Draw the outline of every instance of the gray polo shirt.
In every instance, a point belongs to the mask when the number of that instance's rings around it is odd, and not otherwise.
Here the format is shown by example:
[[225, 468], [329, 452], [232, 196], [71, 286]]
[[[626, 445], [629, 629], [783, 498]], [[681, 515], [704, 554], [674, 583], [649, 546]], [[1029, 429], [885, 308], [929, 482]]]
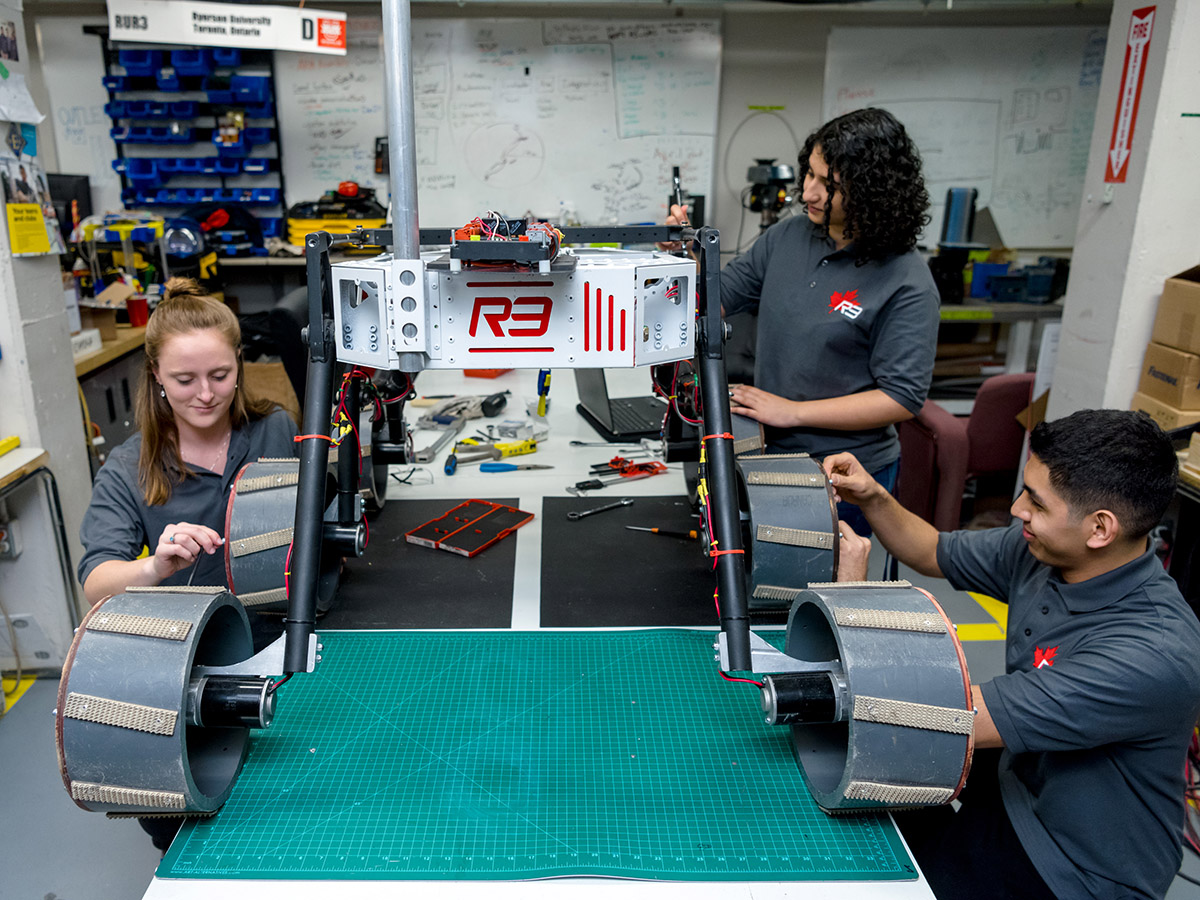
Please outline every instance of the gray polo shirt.
[[[726, 313], [758, 311], [755, 384], [764, 390], [794, 400], [815, 400], [879, 389], [915, 415], [922, 409], [931, 381], [939, 320], [939, 296], [927, 264], [916, 250], [858, 266], [853, 245], [840, 251], [803, 215], [772, 225], [746, 253], [726, 264], [721, 274], [721, 301]], [[899, 444], [894, 426], [860, 431], [766, 428], [772, 450], [810, 453], [819, 457], [842, 450], [855, 453], [868, 471], [874, 472], [899, 458]]]
[[937, 554], [939, 566], [955, 589], [979, 591], [1009, 603], [1005, 674], [981, 685], [982, 696], [1006, 747], [999, 765], [999, 782], [1005, 808], [1028, 856], [1057, 897], [1163, 897], [1181, 863], [1185, 756], [1200, 705], [1200, 623], [1151, 550], [1124, 566], [1083, 582], [1069, 584], [1030, 554], [1018, 525], [1007, 529], [941, 534]]
[[[251, 421], [232, 432], [224, 471], [221, 475], [191, 466], [192, 476], [174, 485], [168, 503], [149, 507], [138, 484], [138, 462], [142, 435], [134, 435], [114, 450], [95, 476], [92, 498], [81, 525], [80, 539], [85, 551], [77, 569], [81, 585], [99, 564], [108, 560], [134, 560], [145, 546], [154, 547], [167, 524], [182, 521], [205, 525], [224, 535], [226, 509], [233, 481], [243, 466], [262, 457], [296, 457], [296, 425], [286, 412], [278, 408], [266, 417]], [[192, 579], [192, 584], [227, 586], [223, 552], [202, 555]], [[164, 581], [164, 585], [186, 584], [193, 571], [190, 565]]]

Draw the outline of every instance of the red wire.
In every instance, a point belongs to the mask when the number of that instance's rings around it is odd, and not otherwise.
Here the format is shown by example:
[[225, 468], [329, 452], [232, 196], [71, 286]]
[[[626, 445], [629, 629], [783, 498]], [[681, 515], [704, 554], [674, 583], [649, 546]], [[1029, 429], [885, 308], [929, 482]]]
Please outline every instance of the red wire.
[[290, 563], [294, 539], [289, 545], [288, 551], [285, 563], [284, 575], [285, 587], [285, 598], [290, 598]]
[[739, 682], [753, 684], [760, 688], [764, 687], [762, 682], [751, 679], [732, 677], [726, 674], [722, 670], [719, 673], [723, 679], [732, 682]]

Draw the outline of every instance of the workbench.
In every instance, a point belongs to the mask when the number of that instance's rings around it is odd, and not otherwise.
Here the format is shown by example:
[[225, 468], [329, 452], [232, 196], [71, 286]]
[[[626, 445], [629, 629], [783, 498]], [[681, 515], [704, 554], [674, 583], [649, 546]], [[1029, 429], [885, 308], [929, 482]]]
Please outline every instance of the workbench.
[[[623, 497], [650, 499], [686, 493], [681, 464], [671, 464], [668, 473], [568, 499], [565, 487], [588, 476], [588, 467], [629, 446], [571, 447], [569, 441], [601, 441], [577, 412], [572, 372], [554, 372], [547, 418], [553, 430], [535, 454], [512, 458], [555, 468], [490, 474], [462, 465], [453, 477], [442, 472], [446, 449], [402, 486], [390, 482], [387, 503], [475, 498], [503, 500], [535, 514], [533, 520], [481, 555], [512, 553], [511, 609], [505, 630], [424, 632], [328, 632], [332, 664], [284, 685], [274, 726], [254, 740], [247, 765], [224, 814], [183, 831], [144, 896], [149, 900], [197, 900], [217, 896], [258, 900], [342, 897], [442, 897], [464, 893], [497, 898], [590, 898], [630, 892], [652, 898], [931, 898], [928, 885], [915, 871], [881, 881], [824, 880], [817, 868], [853, 857], [855, 841], [817, 842], [807, 853], [797, 850], [810, 829], [794, 824], [810, 816], [812, 829], [881, 828], [868, 843], [873, 848], [902, 845], [888, 818], [879, 826], [853, 825], [853, 817], [828, 817], [816, 810], [792, 761], [785, 732], [760, 726], [756, 690], [720, 681], [709, 648], [716, 626], [696, 629], [642, 630], [592, 628], [567, 641], [573, 630], [542, 627], [543, 538], [601, 520], [609, 512], [571, 524], [563, 514], [564, 505], [582, 510]], [[642, 873], [636, 885], [606, 870], [605, 861], [586, 857], [577, 869], [589, 877], [563, 876], [562, 860], [537, 856], [536, 875], [471, 873], [462, 867], [487, 869], [488, 846], [446, 864], [461, 874], [411, 875], [429, 862], [399, 851], [421, 826], [395, 823], [395, 807], [376, 823], [383, 867], [409, 868], [410, 875], [372, 877], [370, 860], [336, 860], [363, 845], [332, 826], [343, 814], [363, 825], [359, 803], [374, 804], [378, 790], [351, 780], [356, 758], [371, 779], [407, 765], [413, 779], [429, 774], [417, 758], [449, 771], [543, 745], [549, 725], [534, 714], [545, 699], [545, 717], [582, 730], [556, 744], [567, 765], [595, 769], [617, 804], [665, 803], [657, 819], [665, 835], [690, 823], [722, 824], [721, 811], [733, 804], [762, 802], [760, 825], [735, 832], [764, 855], [798, 853], [791, 861], [770, 861], [796, 870], [764, 880], [740, 877], [732, 870], [710, 876]], [[606, 744], [633, 734], [651, 743], [661, 765], [678, 769], [684, 791], [698, 756], [714, 768], [727, 792], [691, 814], [671, 806], [676, 794], [647, 797], [647, 785], [613, 764], [616, 758], [638, 767], [637, 749]], [[494, 421], [524, 418], [525, 402], [536, 398], [536, 371], [523, 370], [492, 379], [467, 378], [460, 372], [425, 372], [416, 381], [419, 395], [511, 393], [507, 408]], [[407, 782], [413, 794], [400, 793], [401, 808], [467, 805], [477, 814], [501, 800], [504, 813], [525, 780], [517, 779], [459, 804], [432, 780]], [[610, 680], [605, 667], [586, 656], [635, 641], [697, 644], [676, 658], [663, 650], [630, 655], [629, 680]], [[646, 370], [609, 370], [609, 391], [613, 397], [650, 394]], [[532, 765], [552, 807], [562, 790], [587, 805], [571, 779], [551, 779], [544, 761]], [[295, 860], [272, 859], [259, 850], [265, 830], [306, 849]], [[364, 559], [349, 561], [356, 587], [373, 552], [387, 552], [387, 537], [375, 527]], [[759, 736], [751, 742], [739, 737], [709, 760], [705, 741], [729, 736], [730, 727]], [[516, 704], [499, 728], [487, 712], [505, 702]], [[416, 549], [469, 567], [476, 562], [439, 551]], [[436, 432], [416, 432], [417, 448], [431, 444]], [[901, 849], [892, 865], [916, 868]], [[579, 811], [603, 821], [604, 811], [584, 805]], [[174, 870], [195, 872], [196, 878], [165, 877]], [[528, 814], [539, 821], [548, 810], [537, 804]], [[472, 419], [459, 437], [469, 436], [482, 421]], [[402, 599], [401, 585], [378, 585]], [[736, 777], [724, 774], [735, 761], [743, 768]], [[621, 602], [638, 603], [636, 585]], [[328, 764], [328, 778], [307, 779]], [[366, 708], [390, 712], [359, 719]], [[228, 863], [237, 874], [212, 875]], [[600, 718], [604, 726], [590, 739], [587, 734]], [[405, 653], [405, 640], [425, 649]], [[679, 675], [693, 665], [703, 674]], [[711, 594], [696, 601], [711, 608]], [[341, 876], [322, 867], [345, 867]], [[411, 466], [392, 468], [403, 477]], [[407, 410], [411, 422], [422, 410]]]

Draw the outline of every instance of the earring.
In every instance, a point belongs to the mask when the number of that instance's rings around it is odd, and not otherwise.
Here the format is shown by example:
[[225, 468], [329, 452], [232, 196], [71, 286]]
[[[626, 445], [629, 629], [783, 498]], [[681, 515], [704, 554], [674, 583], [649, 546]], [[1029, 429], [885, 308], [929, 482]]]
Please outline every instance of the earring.
[[160, 389], [160, 396], [165, 399], [166, 397], [165, 389], [161, 388]]

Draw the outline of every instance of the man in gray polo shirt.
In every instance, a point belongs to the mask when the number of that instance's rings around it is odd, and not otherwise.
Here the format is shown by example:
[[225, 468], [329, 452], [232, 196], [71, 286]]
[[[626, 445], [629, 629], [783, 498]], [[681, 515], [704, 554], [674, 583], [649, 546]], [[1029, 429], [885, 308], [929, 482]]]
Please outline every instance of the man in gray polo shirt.
[[850, 453], [830, 456], [824, 462], [840, 498], [859, 504], [886, 549], [923, 575], [947, 578], [955, 589], [981, 591], [1009, 604], [1005, 674], [971, 688], [976, 708], [975, 739], [978, 752], [958, 813], [946, 808], [896, 817], [938, 898], [1037, 897], [1158, 898], [1164, 895], [1181, 861], [1185, 755], [1200, 706], [1200, 623], [1148, 545], [1147, 534], [1162, 517], [1174, 493], [1178, 467], [1170, 441], [1148, 417], [1134, 412], [1086, 410], [1035, 428], [1023, 488], [1011, 511], [1020, 524], [981, 532], [939, 533], [888, 496]]

